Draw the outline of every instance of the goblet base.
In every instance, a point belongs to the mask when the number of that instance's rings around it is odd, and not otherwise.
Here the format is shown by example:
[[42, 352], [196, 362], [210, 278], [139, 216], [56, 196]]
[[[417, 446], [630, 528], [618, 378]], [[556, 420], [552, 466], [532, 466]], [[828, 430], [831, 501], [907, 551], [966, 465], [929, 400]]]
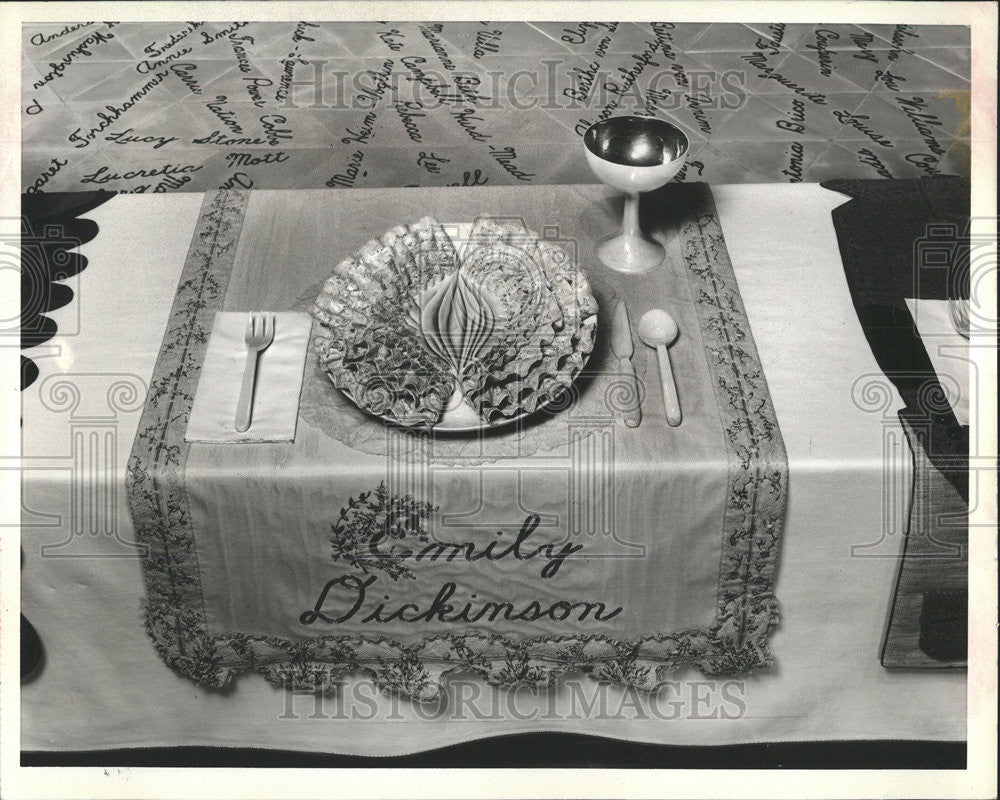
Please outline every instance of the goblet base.
[[599, 259], [606, 267], [619, 272], [636, 274], [646, 272], [659, 266], [665, 259], [665, 250], [659, 243], [637, 236], [625, 234], [614, 234], [599, 241], [596, 250]]

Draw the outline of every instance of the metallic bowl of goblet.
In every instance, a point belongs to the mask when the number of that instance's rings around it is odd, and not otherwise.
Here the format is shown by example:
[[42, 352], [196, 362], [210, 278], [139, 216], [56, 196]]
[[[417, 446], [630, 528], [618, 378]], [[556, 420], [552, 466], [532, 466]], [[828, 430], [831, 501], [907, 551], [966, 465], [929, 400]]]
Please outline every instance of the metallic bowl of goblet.
[[584, 136], [585, 153], [591, 170], [606, 185], [625, 193], [625, 205], [621, 231], [600, 241], [597, 248], [598, 257], [606, 266], [617, 271], [633, 273], [648, 271], [663, 262], [666, 253], [659, 243], [645, 236], [639, 226], [639, 194], [657, 189], [671, 180], [681, 169], [689, 149], [687, 135], [673, 124], [653, 117], [618, 116], [590, 125]]

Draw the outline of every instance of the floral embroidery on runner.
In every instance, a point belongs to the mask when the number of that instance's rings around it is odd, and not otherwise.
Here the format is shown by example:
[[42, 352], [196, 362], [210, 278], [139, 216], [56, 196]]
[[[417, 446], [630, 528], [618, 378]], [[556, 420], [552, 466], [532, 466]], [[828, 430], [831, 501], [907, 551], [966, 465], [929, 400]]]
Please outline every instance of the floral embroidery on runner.
[[415, 577], [392, 544], [410, 537], [421, 543], [428, 543], [429, 535], [421, 523], [436, 509], [426, 503], [417, 502], [409, 496], [390, 496], [383, 481], [373, 492], [361, 492], [357, 499], [350, 497], [346, 508], [341, 508], [339, 520], [330, 527], [333, 535], [330, 540], [335, 561], [343, 560], [353, 568], [366, 573], [377, 570], [385, 572], [392, 580]]

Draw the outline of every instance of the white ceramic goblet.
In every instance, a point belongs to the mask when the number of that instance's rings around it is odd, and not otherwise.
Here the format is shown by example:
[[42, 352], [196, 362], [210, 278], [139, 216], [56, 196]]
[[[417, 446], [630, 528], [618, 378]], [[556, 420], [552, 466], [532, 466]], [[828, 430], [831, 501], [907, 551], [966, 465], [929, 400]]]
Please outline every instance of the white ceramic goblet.
[[678, 128], [670, 123], [652, 117], [618, 116], [596, 123], [587, 130], [584, 136], [585, 151], [590, 168], [603, 183], [625, 193], [625, 206], [621, 231], [598, 242], [597, 254], [603, 264], [617, 271], [631, 273], [645, 272], [661, 264], [666, 254], [662, 245], [642, 235], [639, 224], [639, 193], [656, 189], [670, 181], [682, 167], [689, 145], [686, 135]]

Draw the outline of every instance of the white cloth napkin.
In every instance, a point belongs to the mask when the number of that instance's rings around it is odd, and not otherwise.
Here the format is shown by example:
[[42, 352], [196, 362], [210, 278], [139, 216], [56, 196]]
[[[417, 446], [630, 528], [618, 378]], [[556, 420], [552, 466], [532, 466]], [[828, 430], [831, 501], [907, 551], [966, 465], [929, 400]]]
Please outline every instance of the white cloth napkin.
[[311, 320], [307, 314], [293, 312], [277, 312], [273, 343], [259, 355], [251, 424], [245, 432], [236, 432], [234, 420], [242, 382], [247, 350], [244, 340], [249, 313], [217, 312], [184, 440], [191, 442], [231, 443], [248, 442], [289, 442], [294, 440], [305, 358], [311, 329]]
[[906, 302], [915, 323], [922, 342], [949, 401], [958, 422], [963, 425], [969, 425], [969, 396], [970, 392], [969, 377], [969, 342], [956, 331], [951, 320], [948, 301], [906, 298]]

